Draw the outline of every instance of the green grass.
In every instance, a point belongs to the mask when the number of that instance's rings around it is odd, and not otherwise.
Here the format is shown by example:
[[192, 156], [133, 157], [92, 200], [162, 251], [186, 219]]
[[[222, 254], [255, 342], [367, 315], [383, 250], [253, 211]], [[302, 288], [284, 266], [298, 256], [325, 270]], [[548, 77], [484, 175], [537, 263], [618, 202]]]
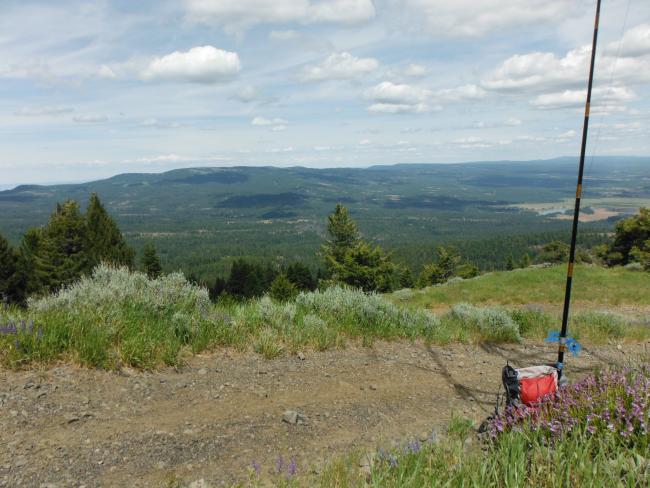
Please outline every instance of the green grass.
[[[456, 281], [444, 285], [429, 287], [422, 290], [400, 291], [393, 294], [391, 298], [398, 303], [418, 307], [438, 307], [442, 305], [451, 305], [461, 302], [468, 302], [475, 305], [482, 304], [518, 305], [534, 303], [563, 304], [566, 276], [566, 266], [557, 265], [547, 268], [531, 268], [508, 271], [493, 272], [468, 280]], [[574, 272], [572, 300], [579, 302], [589, 302], [605, 308], [622, 305], [650, 305], [650, 273], [634, 271], [619, 267], [615, 268], [605, 268], [597, 266], [577, 265]]]
[[[244, 303], [228, 302], [212, 305], [205, 290], [189, 283], [178, 273], [150, 281], [144, 274], [100, 266], [94, 274], [52, 296], [30, 301], [27, 309], [0, 309], [0, 328], [10, 323], [33, 322], [33, 329], [19, 327], [15, 333], [0, 333], [0, 363], [14, 368], [60, 360], [70, 360], [85, 366], [112, 369], [125, 365], [145, 369], [181, 364], [189, 355], [211, 348], [231, 347], [244, 351], [251, 350], [269, 359], [307, 349], [320, 350], [343, 347], [351, 340], [370, 347], [375, 340], [422, 340], [429, 344], [497, 342], [516, 342], [524, 338], [542, 340], [550, 330], [558, 330], [559, 317], [537, 310], [500, 306], [478, 306], [467, 303], [457, 303], [448, 312], [437, 315], [417, 304], [424, 298], [450, 288], [481, 285], [495, 296], [494, 278], [517, 280], [523, 276], [539, 280], [538, 276], [554, 270], [539, 270], [497, 273], [479, 278], [418, 291], [404, 290], [389, 297], [338, 287], [298, 295], [294, 301], [281, 303], [265, 297]], [[588, 343], [600, 343], [610, 340], [644, 340], [650, 337], [650, 326], [646, 323], [632, 323], [625, 317], [609, 312], [588, 311], [573, 313], [570, 328], [572, 336]], [[645, 274], [620, 270], [589, 270], [607, 276], [629, 276], [633, 279], [645, 279]]]

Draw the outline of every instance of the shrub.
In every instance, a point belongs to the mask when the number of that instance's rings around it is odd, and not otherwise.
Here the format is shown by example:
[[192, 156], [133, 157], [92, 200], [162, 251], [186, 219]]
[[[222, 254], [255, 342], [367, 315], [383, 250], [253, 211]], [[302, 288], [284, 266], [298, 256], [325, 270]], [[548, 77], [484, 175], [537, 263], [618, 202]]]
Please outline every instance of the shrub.
[[495, 308], [479, 308], [466, 303], [461, 303], [452, 307], [450, 317], [457, 322], [463, 327], [468, 329], [478, 331], [486, 340], [507, 341], [519, 341], [521, 338], [518, 324], [511, 317], [506, 310]]
[[15, 365], [34, 360], [50, 360], [65, 355], [70, 355], [82, 364], [110, 368], [125, 364], [145, 368], [151, 368], [161, 363], [178, 364], [182, 347], [188, 345], [195, 351], [208, 346], [216, 332], [215, 323], [222, 319], [212, 314], [207, 290], [190, 283], [178, 272], [151, 280], [143, 273], [101, 265], [90, 275], [48, 297], [29, 300], [25, 315], [42, 329], [42, 336], [29, 351], [18, 348], [5, 347], [3, 357], [6, 362]]

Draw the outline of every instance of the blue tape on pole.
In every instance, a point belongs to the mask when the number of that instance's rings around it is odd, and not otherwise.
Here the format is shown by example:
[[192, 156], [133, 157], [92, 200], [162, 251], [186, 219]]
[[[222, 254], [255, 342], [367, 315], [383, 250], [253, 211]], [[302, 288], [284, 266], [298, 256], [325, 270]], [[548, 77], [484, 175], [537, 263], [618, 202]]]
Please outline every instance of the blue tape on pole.
[[559, 362], [556, 364], [556, 368], [559, 370], [562, 370], [563, 368], [563, 363]]
[[560, 337], [560, 332], [556, 331], [549, 331], [549, 334], [547, 338], [545, 338], [545, 342], [557, 342], [566, 346], [566, 347], [574, 356], [578, 356], [582, 349], [581, 345], [578, 341], [573, 338], [569, 337]]
[[549, 334], [547, 338], [545, 338], [545, 342], [559, 342], [560, 340], [560, 332], [556, 331], [549, 331]]
[[575, 339], [570, 339], [567, 343], [567, 347], [572, 354], [577, 357], [581, 351], [582, 347]]

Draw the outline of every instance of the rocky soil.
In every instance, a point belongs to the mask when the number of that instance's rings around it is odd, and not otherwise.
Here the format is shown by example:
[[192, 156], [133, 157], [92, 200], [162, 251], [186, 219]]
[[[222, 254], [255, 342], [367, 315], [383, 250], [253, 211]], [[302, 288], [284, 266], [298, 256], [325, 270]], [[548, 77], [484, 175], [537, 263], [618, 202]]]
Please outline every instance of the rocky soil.
[[[254, 461], [264, 474], [274, 468], [278, 458], [295, 459], [298, 475], [316, 470], [334, 456], [355, 448], [372, 448], [427, 435], [433, 430], [443, 429], [453, 412], [480, 421], [492, 412], [500, 383], [500, 371], [506, 360], [517, 367], [553, 361], [556, 346], [536, 342], [505, 346], [470, 346], [426, 347], [419, 343], [376, 343], [372, 348], [352, 347], [345, 350], [305, 353], [299, 356], [268, 361], [256, 355], [223, 351], [193, 358], [180, 370], [106, 372], [61, 365], [38, 371], [0, 371], [0, 487], [168, 486], [171, 481], [219, 486], [246, 481]], [[587, 346], [580, 358], [567, 360], [569, 380], [603, 364], [623, 363], [635, 356], [650, 354], [650, 344]]]

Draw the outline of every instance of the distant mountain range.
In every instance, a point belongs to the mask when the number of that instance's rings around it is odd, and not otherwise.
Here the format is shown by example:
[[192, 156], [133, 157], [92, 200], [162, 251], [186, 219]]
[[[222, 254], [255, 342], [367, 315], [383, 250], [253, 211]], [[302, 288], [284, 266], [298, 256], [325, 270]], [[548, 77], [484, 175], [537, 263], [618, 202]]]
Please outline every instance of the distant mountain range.
[[[420, 242], [486, 237], [563, 228], [567, 224], [553, 218], [552, 212], [534, 212], [535, 205], [560, 203], [574, 196], [577, 167], [577, 158], [559, 158], [554, 160], [481, 162], [457, 164], [403, 164], [365, 168], [313, 169], [309, 168], [245, 167], [179, 169], [157, 174], [122, 174], [106, 179], [80, 184], [54, 185], [23, 185], [0, 192], [0, 232], [16, 242], [27, 227], [44, 224], [57, 202], [72, 198], [85, 203], [90, 192], [96, 192], [133, 243], [152, 238], [164, 249], [186, 244], [188, 253], [200, 248], [206, 253], [251, 254], [279, 253], [278, 249], [292, 248], [300, 256], [299, 245], [314, 246], [322, 237], [326, 216], [338, 201], [346, 204], [366, 235], [391, 247]], [[650, 201], [650, 157], [600, 157], [587, 164], [585, 197], [599, 206], [626, 212]]]

